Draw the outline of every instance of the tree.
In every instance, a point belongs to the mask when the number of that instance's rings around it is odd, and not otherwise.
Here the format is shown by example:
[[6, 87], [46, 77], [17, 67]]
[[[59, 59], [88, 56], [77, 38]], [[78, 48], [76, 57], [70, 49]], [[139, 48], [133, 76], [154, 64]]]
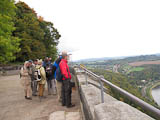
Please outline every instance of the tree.
[[58, 44], [58, 40], [60, 37], [60, 36], [57, 30], [53, 27], [53, 23], [44, 21], [42, 17], [38, 17], [35, 11], [29, 7], [26, 3], [22, 2], [18, 2], [16, 5], [17, 8], [16, 13], [15, 26], [17, 29], [13, 32], [14, 36], [16, 36], [22, 39], [21, 43], [20, 44], [21, 51], [17, 54], [17, 61], [24, 61], [29, 59], [42, 58], [46, 57], [47, 56], [54, 58], [56, 58], [55, 57], [57, 53], [56, 45]]
[[56, 46], [57, 46], [59, 42], [58, 40], [61, 36], [57, 30], [57, 28], [56, 30], [53, 26], [53, 23], [45, 21], [44, 21], [42, 17], [39, 17], [39, 20], [41, 29], [43, 29], [44, 33], [44, 40], [43, 42], [45, 46], [47, 49], [47, 56], [49, 56], [53, 58], [51, 59], [55, 59], [57, 55], [57, 50]]
[[15, 26], [17, 29], [13, 32], [14, 36], [21, 38], [21, 41], [20, 46], [21, 50], [17, 55], [17, 60], [20, 61], [24, 61], [30, 59], [39, 58], [43, 58], [46, 54], [46, 49], [42, 42], [44, 38], [44, 33], [42, 29], [40, 28], [39, 23], [37, 19], [37, 16], [34, 10], [29, 7], [28, 5], [23, 2], [18, 2], [16, 5], [17, 9], [16, 11]]
[[18, 37], [13, 37], [12, 35], [12, 31], [16, 30], [15, 29], [13, 19], [15, 15], [15, 11], [16, 7], [15, 8], [14, 1], [12, 0], [0, 0], [0, 63], [3, 64], [4, 64], [17, 58], [13, 55], [16, 53], [20, 51], [19, 45], [20, 39], [16, 38]]

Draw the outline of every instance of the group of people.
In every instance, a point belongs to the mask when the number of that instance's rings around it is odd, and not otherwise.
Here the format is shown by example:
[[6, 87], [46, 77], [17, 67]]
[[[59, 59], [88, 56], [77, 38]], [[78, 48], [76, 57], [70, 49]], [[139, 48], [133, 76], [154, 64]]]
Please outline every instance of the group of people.
[[25, 99], [30, 100], [32, 100], [32, 96], [39, 96], [40, 101], [42, 101], [42, 99], [46, 98], [44, 95], [45, 85], [47, 81], [48, 95], [56, 95], [57, 93], [57, 100], [62, 103], [62, 106], [66, 106], [68, 108], [76, 106], [72, 104], [71, 101], [72, 88], [71, 81], [71, 74], [67, 63], [68, 61], [68, 56], [67, 52], [64, 51], [54, 63], [51, 62], [52, 59], [47, 57], [44, 60], [44, 62], [41, 58], [40, 60], [36, 59], [32, 61], [33, 60], [30, 60], [26, 61], [21, 69], [20, 74], [21, 79], [21, 83], [23, 86], [24, 87]]

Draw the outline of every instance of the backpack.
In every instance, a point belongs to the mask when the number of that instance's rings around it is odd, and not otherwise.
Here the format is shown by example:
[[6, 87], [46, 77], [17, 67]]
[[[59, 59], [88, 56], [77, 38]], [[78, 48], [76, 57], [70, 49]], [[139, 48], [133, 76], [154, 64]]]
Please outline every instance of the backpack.
[[47, 64], [46, 67], [45, 71], [46, 69], [46, 76], [48, 77], [53, 75], [52, 64]]
[[35, 70], [36, 80], [36, 81], [40, 81], [41, 79], [40, 68], [39, 69], [38, 68], [36, 72]]
[[58, 82], [62, 82], [63, 74], [62, 76], [60, 68], [59, 66], [56, 70], [56, 79]]

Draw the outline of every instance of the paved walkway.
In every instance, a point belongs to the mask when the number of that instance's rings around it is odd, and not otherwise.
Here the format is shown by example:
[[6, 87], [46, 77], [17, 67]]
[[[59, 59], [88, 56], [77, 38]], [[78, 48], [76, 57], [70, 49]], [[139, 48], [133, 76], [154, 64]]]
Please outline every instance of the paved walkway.
[[0, 77], [0, 120], [48, 120], [49, 118], [49, 116], [52, 112], [55, 116], [58, 112], [59, 111], [63, 111], [63, 112], [68, 114], [69, 117], [73, 112], [73, 116], [79, 112], [80, 110], [80, 106], [79, 97], [77, 91], [79, 90], [74, 89], [72, 95], [72, 99], [73, 103], [77, 106], [68, 109], [68, 108], [61, 106], [62, 105], [58, 102], [57, 101], [57, 96], [49, 95], [47, 95], [47, 91], [45, 91], [45, 95], [48, 97], [41, 102], [39, 101], [38, 97], [32, 97], [32, 101], [24, 99], [24, 93], [23, 88], [20, 84], [20, 80], [19, 75], [12, 75], [14, 76], [10, 76]]

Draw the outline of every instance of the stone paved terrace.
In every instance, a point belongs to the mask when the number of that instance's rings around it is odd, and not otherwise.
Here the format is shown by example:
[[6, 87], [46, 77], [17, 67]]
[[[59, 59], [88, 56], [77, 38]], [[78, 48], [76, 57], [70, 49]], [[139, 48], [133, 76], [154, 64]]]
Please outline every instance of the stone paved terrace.
[[45, 95], [48, 97], [41, 102], [39, 101], [38, 97], [32, 97], [33, 100], [25, 100], [24, 97], [24, 92], [22, 87], [20, 84], [20, 80], [19, 75], [13, 75], [11, 76], [0, 76], [0, 120], [48, 120], [50, 116], [50, 120], [81, 120], [81, 118], [80, 113], [81, 115], [80, 108], [80, 101], [78, 93], [78, 90], [74, 89], [73, 88], [72, 100], [73, 102], [76, 106], [72, 108], [70, 108], [62, 107], [60, 103], [58, 102], [57, 101], [57, 96], [49, 95], [47, 95], [47, 91], [45, 89]]

